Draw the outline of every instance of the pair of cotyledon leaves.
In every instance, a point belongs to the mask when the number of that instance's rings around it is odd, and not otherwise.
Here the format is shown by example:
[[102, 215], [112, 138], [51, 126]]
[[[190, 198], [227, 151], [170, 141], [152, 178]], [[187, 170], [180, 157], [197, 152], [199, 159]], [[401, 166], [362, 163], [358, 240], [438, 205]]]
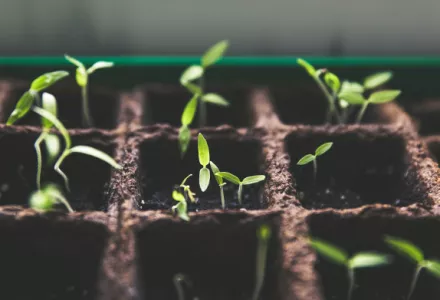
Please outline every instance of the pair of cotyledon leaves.
[[330, 150], [333, 145], [333, 143], [332, 142], [328, 142], [321, 145], [315, 150], [315, 154], [307, 154], [300, 159], [297, 163], [299, 165], [304, 165], [316, 160], [317, 157], [322, 155], [328, 151]]

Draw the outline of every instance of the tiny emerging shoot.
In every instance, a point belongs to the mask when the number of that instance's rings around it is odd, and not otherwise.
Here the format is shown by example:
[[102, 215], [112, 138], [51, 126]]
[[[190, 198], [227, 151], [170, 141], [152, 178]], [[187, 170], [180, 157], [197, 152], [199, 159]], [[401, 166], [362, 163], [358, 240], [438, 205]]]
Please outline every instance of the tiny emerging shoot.
[[209, 185], [210, 181], [210, 172], [207, 166], [210, 162], [210, 156], [209, 147], [207, 142], [203, 135], [199, 132], [198, 139], [198, 150], [199, 162], [202, 167], [200, 170], [199, 175], [199, 182], [200, 188], [202, 192], [206, 191]]
[[245, 177], [242, 181], [235, 175], [229, 172], [219, 172], [214, 175], [219, 176], [228, 181], [239, 186], [238, 193], [238, 201], [241, 206], [242, 204], [242, 195], [243, 185], [251, 185], [265, 180], [265, 176], [263, 175], [257, 175]]
[[189, 221], [190, 219], [187, 213], [187, 203], [184, 195], [180, 192], [176, 190], [174, 190], [172, 194], [173, 199], [178, 202], [177, 204], [172, 207], [172, 211], [178, 215], [179, 217], [180, 218], [185, 221]]
[[424, 258], [424, 255], [421, 249], [409, 241], [399, 238], [389, 236], [385, 237], [385, 242], [392, 248], [401, 255], [417, 264], [413, 275], [408, 294], [406, 299], [409, 300], [414, 292], [417, 281], [422, 270], [425, 269], [433, 275], [439, 279], [440, 279], [440, 260], [428, 260]]
[[86, 69], [83, 63], [76, 59], [68, 55], [65, 55], [66, 60], [67, 60], [71, 63], [77, 67], [76, 72], [76, 81], [79, 87], [81, 87], [82, 101], [82, 108], [83, 112], [82, 117], [82, 122], [84, 127], [89, 127], [93, 126], [93, 121], [90, 112], [87, 87], [88, 87], [89, 76], [97, 70], [100, 69], [113, 67], [115, 63], [111, 62], [100, 61], [93, 64], [90, 68]]
[[328, 142], [321, 145], [315, 150], [315, 154], [308, 154], [302, 157], [297, 163], [297, 165], [305, 165], [311, 163], [309, 162], [313, 162], [313, 178], [315, 183], [316, 183], [317, 173], [317, 157], [322, 155], [328, 151], [332, 148], [333, 144], [332, 142]]
[[39, 211], [43, 211], [43, 212], [52, 210], [54, 207], [54, 205], [60, 203], [64, 205], [69, 212], [74, 212], [74, 211], [61, 191], [56, 185], [52, 184], [48, 184], [42, 189], [35, 191], [30, 197], [29, 203], [31, 208]]
[[194, 197], [196, 194], [191, 191], [190, 186], [185, 184], [188, 179], [193, 175], [191, 174], [188, 175], [188, 176], [184, 178], [184, 179], [180, 185], [181, 189], [182, 187], [185, 194], [186, 192], [187, 197], [189, 198], [191, 202], [195, 203], [196, 201]]
[[355, 280], [355, 275], [354, 271], [359, 268], [374, 267], [382, 266], [391, 263], [391, 257], [387, 255], [382, 254], [373, 252], [361, 252], [357, 253], [350, 257], [348, 255], [345, 251], [334, 245], [319, 239], [314, 238], [310, 242], [311, 246], [321, 255], [332, 262], [338, 265], [345, 267], [347, 271], [349, 283], [347, 294], [347, 300], [350, 300], [352, 296]]
[[211, 161], [210, 160], [210, 164], [212, 172], [215, 176], [215, 178], [219, 186], [220, 190], [221, 204], [223, 209], [226, 209], [226, 206], [224, 194], [224, 190], [223, 188], [226, 183], [224, 181], [222, 177], [217, 175], [220, 171], [218, 167]]
[[262, 224], [257, 230], [257, 236], [258, 242], [257, 246], [256, 263], [256, 271], [255, 286], [252, 298], [252, 300], [257, 300], [259, 299], [264, 282], [267, 263], [267, 259], [269, 244], [272, 233], [270, 226], [266, 224]]

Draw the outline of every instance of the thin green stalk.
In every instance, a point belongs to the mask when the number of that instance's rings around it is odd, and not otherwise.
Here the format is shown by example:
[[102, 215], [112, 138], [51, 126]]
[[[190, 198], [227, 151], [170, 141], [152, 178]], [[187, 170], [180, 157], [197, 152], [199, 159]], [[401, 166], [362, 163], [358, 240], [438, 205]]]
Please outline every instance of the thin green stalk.
[[315, 156], [315, 159], [313, 161], [313, 179], [315, 184], [318, 182], [316, 182], [317, 180], [317, 160]]
[[87, 85], [81, 87], [82, 101], [83, 116], [82, 121], [84, 127], [92, 127], [93, 125], [92, 116], [91, 118], [89, 104], [88, 98]]
[[256, 260], [256, 281], [255, 288], [253, 293], [252, 300], [258, 300], [264, 283], [264, 277], [266, 269], [266, 264], [268, 248], [268, 241], [266, 240], [260, 239], [259, 244], [257, 248]]
[[[198, 102], [199, 100], [199, 127], [203, 127], [206, 126], [207, 122], [207, 109], [206, 104], [199, 96]], [[200, 79], [199, 84], [200, 82], [200, 88], [202, 92], [202, 96], [204, 93], [204, 80], [203, 75]]]
[[355, 278], [354, 273], [354, 269], [352, 268], [348, 268], [348, 275], [349, 285], [348, 289], [347, 300], [351, 300], [354, 286], [354, 282]]
[[414, 273], [411, 283], [408, 295], [406, 299], [409, 300], [411, 297], [415, 289], [416, 284], [420, 273], [424, 266], [418, 265]]
[[183, 280], [183, 278], [178, 274], [173, 277], [173, 282], [177, 292], [178, 300], [183, 300], [185, 299], [184, 295], [184, 291], [183, 288], [181, 284]]
[[359, 124], [360, 123], [365, 112], [369, 103], [367, 102], [365, 102], [362, 106], [357, 116], [356, 120], [356, 124]]
[[320, 88], [326, 97], [327, 98], [329, 107], [326, 116], [327, 116], [326, 123], [331, 123], [332, 119], [331, 121], [332, 116], [334, 116], [338, 124], [340, 124], [341, 120], [335, 105], [335, 98], [331, 95], [326, 87], [319, 77], [313, 77]]
[[43, 131], [36, 141], [34, 145], [36, 153], [37, 159], [37, 172], [36, 181], [37, 189], [40, 190], [41, 190], [41, 183], [42, 163], [41, 144], [43, 142], [48, 133], [48, 131]]
[[64, 160], [70, 153], [69, 149], [65, 149], [57, 161], [54, 166], [54, 170], [61, 175], [64, 180], [66, 189], [70, 192], [69, 181], [68, 177], [67, 176], [60, 168], [61, 165]]
[[58, 199], [58, 201], [65, 205], [65, 206], [70, 213], [74, 212], [74, 211], [70, 205], [66, 198], [65, 198], [59, 194], [50, 194], [54, 197]]
[[223, 185], [220, 186], [221, 203], [223, 209], [226, 209], [226, 207], [224, 193]]
[[242, 204], [242, 195], [243, 185], [241, 184], [239, 184], [238, 195], [238, 201], [241, 206]]

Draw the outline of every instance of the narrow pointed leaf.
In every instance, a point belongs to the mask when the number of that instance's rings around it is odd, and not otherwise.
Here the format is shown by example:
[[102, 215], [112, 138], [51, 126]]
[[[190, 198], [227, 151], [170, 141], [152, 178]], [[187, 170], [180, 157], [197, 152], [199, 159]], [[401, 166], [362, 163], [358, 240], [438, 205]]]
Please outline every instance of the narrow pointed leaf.
[[210, 165], [212, 172], [215, 176], [215, 178], [218, 184], [221, 185], [223, 184], [223, 178], [221, 176], [215, 175], [220, 172], [219, 168], [211, 161], [210, 160]]
[[204, 192], [208, 188], [210, 181], [210, 170], [205, 167], [204, 167], [200, 169], [199, 176], [199, 183], [201, 191]]
[[[42, 96], [42, 108], [49, 112], [56, 117], [57, 117], [57, 102], [55, 97], [51, 94], [47, 93], [43, 93]], [[50, 121], [42, 117], [42, 121], [43, 127], [48, 129], [52, 127], [53, 125]]]
[[361, 105], [365, 103], [366, 101], [366, 100], [362, 95], [362, 94], [354, 92], [341, 92], [338, 96], [339, 98], [344, 100], [350, 104], [353, 105]]
[[183, 194], [176, 190], [174, 190], [172, 194], [172, 198], [176, 201], [181, 202], [185, 201], [185, 198]]
[[424, 260], [424, 255], [421, 249], [409, 241], [399, 238], [390, 236], [386, 236], [385, 238], [385, 242], [392, 248], [396, 251], [419, 264], [421, 262]]
[[179, 146], [182, 157], [187, 152], [189, 145], [191, 137], [191, 133], [188, 127], [183, 125], [179, 130]]
[[210, 93], [203, 95], [201, 99], [203, 100], [202, 101], [206, 102], [220, 106], [229, 106], [230, 103], [225, 99], [221, 96], [217, 94], [211, 93]]
[[310, 76], [314, 77], [316, 73], [316, 69], [310, 64], [306, 61], [300, 58], [300, 59], [297, 60], [297, 63], [301, 66], [307, 71]]
[[101, 61], [94, 63], [87, 71], [88, 74], [91, 74], [95, 72], [96, 70], [106, 68], [110, 68], [114, 66], [114, 63], [112, 62]]
[[370, 252], [363, 252], [355, 255], [349, 260], [349, 267], [354, 269], [357, 268], [374, 267], [384, 265], [391, 263], [391, 257], [388, 255]]
[[242, 184], [241, 183], [240, 179], [236, 176], [232, 174], [229, 172], [219, 172], [214, 174], [220, 176], [224, 179], [234, 184], [238, 185]]
[[315, 156], [311, 154], [308, 154], [304, 156], [297, 162], [297, 165], [305, 165], [315, 160], [316, 158]]
[[69, 73], [65, 71], [55, 71], [53, 72], [47, 73], [40, 76], [33, 81], [30, 88], [33, 91], [39, 92], [49, 87], [58, 81], [69, 75]]
[[67, 149], [71, 147], [71, 141], [70, 136], [67, 130], [61, 122], [54, 115], [47, 111], [41, 108], [37, 107], [34, 106], [32, 109], [33, 111], [44, 118], [48, 119], [60, 132], [63, 137], [65, 141], [65, 146]]
[[334, 245], [319, 239], [314, 238], [310, 242], [311, 246], [321, 255], [335, 263], [346, 266], [348, 263], [349, 259], [348, 255], [345, 251]]
[[99, 150], [89, 146], [80, 145], [82, 146], [77, 146], [73, 147], [68, 151], [71, 153], [78, 153], [91, 156], [99, 159], [107, 163], [113, 167], [117, 169], [122, 169], [122, 166], [121, 166], [110, 156], [102, 151]]
[[187, 126], [191, 125], [191, 123], [192, 123], [197, 109], [198, 99], [199, 96], [198, 95], [194, 95], [186, 105], [183, 112], [181, 119], [181, 121], [182, 125]]
[[371, 94], [368, 101], [374, 104], [379, 104], [386, 103], [392, 101], [398, 97], [401, 93], [401, 91], [399, 90], [385, 90], [383, 91], [376, 92], [372, 94]]
[[324, 79], [328, 87], [335, 93], [337, 93], [339, 90], [341, 86], [340, 80], [339, 79], [335, 74], [328, 72], [324, 75]]
[[333, 144], [332, 142], [328, 142], [321, 145], [317, 148], [315, 152], [315, 156], [320, 156], [327, 152], [328, 151], [332, 148]]
[[14, 110], [9, 117], [7, 121], [7, 125], [11, 125], [15, 123], [17, 121], [22, 118], [28, 113], [32, 106], [34, 102], [34, 96], [28, 91], [22, 95], [22, 96], [19, 101], [18, 101]]
[[210, 160], [210, 158], [209, 147], [207, 142], [203, 135], [200, 133], [199, 132], [198, 139], [198, 151], [199, 161], [201, 165], [205, 167], [209, 164]]
[[358, 93], [362, 94], [364, 91], [364, 87], [360, 84], [356, 82], [343, 81], [342, 86], [341, 84], [340, 94], [346, 92], [351, 92]]
[[222, 40], [214, 45], [208, 49], [202, 57], [201, 62], [203, 67], [205, 68], [210, 66], [214, 64], [220, 59], [224, 56], [224, 54], [228, 48], [230, 43], [226, 40]]
[[201, 78], [204, 72], [204, 71], [202, 67], [198, 65], [193, 65], [189, 67], [182, 73], [180, 80], [181, 84], [185, 86], [188, 83], [195, 80]]
[[428, 260], [430, 261], [426, 261], [425, 266], [428, 271], [433, 275], [440, 279], [440, 261], [434, 260]]
[[389, 81], [392, 77], [392, 72], [379, 72], [381, 73], [376, 73], [369, 76], [365, 78], [364, 83], [364, 87], [367, 89], [373, 89], [378, 87], [384, 84]]
[[79, 68], [85, 68], [84, 64], [82, 63], [78, 60], [73, 57], [70, 56], [66, 54], [65, 57], [65, 59]]
[[243, 185], [249, 185], [257, 183], [265, 180], [265, 176], [263, 175], [255, 175], [253, 176], [249, 176], [243, 179], [242, 182]]

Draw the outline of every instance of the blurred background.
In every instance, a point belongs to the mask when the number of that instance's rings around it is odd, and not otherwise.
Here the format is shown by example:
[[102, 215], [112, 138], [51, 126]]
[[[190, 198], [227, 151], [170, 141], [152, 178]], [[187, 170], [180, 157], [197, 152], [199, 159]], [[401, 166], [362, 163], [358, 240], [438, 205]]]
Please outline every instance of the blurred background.
[[303, 0], [299, 1], [285, 0], [268, 1], [258, 0], [226, 0], [218, 1], [196, 0], [162, 0], [158, 1], [134, 0], [121, 1], [111, 0], [42, 0], [38, 1], [22, 0], [3, 0], [0, 12], [0, 55], [49, 55], [69, 53], [73, 55], [135, 55], [166, 54], [200, 54], [210, 45], [221, 39], [231, 40], [229, 55], [434, 55], [440, 51], [440, 40], [438, 35], [440, 4], [439, 0], [371, 0], [367, 1], [351, 0]]

